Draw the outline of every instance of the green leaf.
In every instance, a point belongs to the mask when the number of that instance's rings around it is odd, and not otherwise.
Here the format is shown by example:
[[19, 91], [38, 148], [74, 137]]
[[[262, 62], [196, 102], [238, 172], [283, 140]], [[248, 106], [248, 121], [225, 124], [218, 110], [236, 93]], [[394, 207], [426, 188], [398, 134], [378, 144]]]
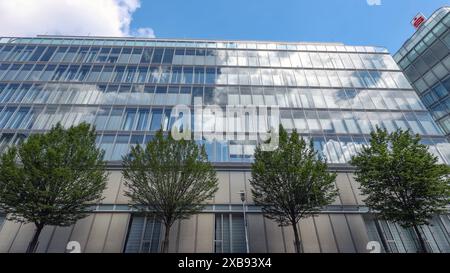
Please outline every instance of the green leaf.
[[213, 198], [218, 189], [218, 181], [215, 170], [208, 160], [204, 147], [197, 145], [193, 140], [174, 140], [171, 135], [164, 136], [161, 129], [156, 134], [153, 140], [148, 143], [144, 149], [139, 145], [131, 149], [131, 153], [123, 158], [123, 173], [127, 190], [125, 194], [131, 199], [135, 207], [142, 212], [154, 215], [169, 228], [176, 220], [189, 218], [191, 215], [199, 213], [205, 207], [205, 201]]
[[51, 225], [60, 226], [68, 226], [73, 224], [79, 219], [85, 217], [90, 204], [98, 202], [102, 197], [102, 193], [106, 186], [107, 175], [105, 171], [105, 163], [103, 159], [103, 151], [97, 148], [95, 142], [95, 130], [90, 128], [88, 124], [83, 123], [75, 127], [71, 127], [66, 130], [59, 123], [47, 133], [30, 135], [25, 141], [8, 149], [0, 158], [0, 208], [9, 214], [9, 219], [27, 223], [31, 222], [39, 226]]
[[351, 163], [356, 167], [355, 178], [360, 185], [367, 206], [374, 210], [381, 219], [397, 222], [404, 227], [411, 227], [429, 224], [429, 220], [435, 215], [444, 212], [450, 200], [449, 174], [450, 170], [449, 166], [438, 163], [438, 158], [429, 152], [427, 146], [420, 143], [420, 136], [412, 135], [409, 131], [398, 130], [390, 134], [385, 130], [378, 128], [371, 135], [370, 145], [366, 146], [353, 157]]
[[252, 191], [255, 203], [263, 207], [263, 211], [266, 217], [275, 220], [280, 226], [295, 225], [302, 218], [313, 215], [323, 207], [333, 202], [337, 195], [337, 189], [335, 189], [335, 184], [336, 174], [328, 172], [326, 162], [320, 158], [310, 142], [308, 143], [294, 130], [290, 136], [280, 125], [279, 140], [279, 147], [274, 151], [263, 151], [260, 144], [255, 151], [255, 160], [252, 166], [252, 177], [250, 181], [252, 187]]

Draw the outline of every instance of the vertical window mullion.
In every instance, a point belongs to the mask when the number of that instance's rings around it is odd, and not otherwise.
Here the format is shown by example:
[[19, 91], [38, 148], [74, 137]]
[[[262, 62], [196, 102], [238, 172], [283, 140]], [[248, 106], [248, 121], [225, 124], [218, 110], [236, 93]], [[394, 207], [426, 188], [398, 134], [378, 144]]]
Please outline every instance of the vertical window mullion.
[[139, 249], [138, 253], [142, 253], [142, 248], [145, 232], [147, 224], [147, 216], [145, 216], [144, 219], [143, 227], [142, 232], [140, 238]]
[[152, 220], [151, 231], [150, 235], [149, 244], [149, 248], [148, 252], [151, 252], [152, 250], [153, 238], [154, 234], [155, 222], [155, 218], [153, 215]]
[[232, 245], [233, 240], [232, 223], [232, 214], [227, 214], [229, 215], [228, 219], [229, 229], [229, 249], [230, 253], [233, 253], [233, 243]]
[[224, 253], [224, 214], [220, 214], [221, 218], [221, 253]]

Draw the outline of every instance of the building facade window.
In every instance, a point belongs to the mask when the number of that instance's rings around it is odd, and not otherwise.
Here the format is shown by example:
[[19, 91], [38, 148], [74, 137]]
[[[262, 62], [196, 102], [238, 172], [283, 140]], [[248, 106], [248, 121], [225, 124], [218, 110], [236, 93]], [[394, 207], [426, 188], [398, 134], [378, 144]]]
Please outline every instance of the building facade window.
[[[373, 215], [366, 215], [365, 218], [366, 228], [367, 228], [370, 241], [375, 241], [379, 242], [382, 248], [383, 252], [387, 251], [383, 249], [382, 236], [383, 236], [388, 248], [388, 252], [393, 253], [416, 253], [420, 249], [417, 237], [412, 228], [402, 228], [399, 224], [383, 220], [376, 220]], [[446, 253], [450, 252], [450, 215], [444, 215], [446, 214], [433, 217], [430, 226], [421, 226], [420, 229], [425, 240], [428, 250], [434, 253]]]
[[127, 253], [155, 253], [160, 252], [161, 231], [162, 227], [161, 222], [150, 216], [140, 216], [134, 215], [131, 217], [131, 221], [129, 229], [124, 252]]
[[238, 214], [220, 213], [215, 214], [215, 232], [214, 247], [215, 253], [246, 253], [246, 248], [245, 233], [244, 220], [243, 216]]
[[[445, 137], [430, 119], [426, 107], [433, 109], [432, 114], [444, 128], [445, 132], [450, 132], [446, 107], [449, 100], [450, 79], [444, 75], [449, 67], [450, 56], [440, 58], [432, 49], [416, 50], [415, 60], [424, 56], [423, 65], [430, 70], [427, 77], [420, 77], [413, 85], [422, 87], [419, 98], [390, 55], [383, 48], [369, 47], [354, 47], [337, 44], [316, 45], [297, 43], [196, 42], [150, 40], [83, 38], [38, 38], [0, 39], [0, 134], [9, 134], [13, 130], [13, 139], [19, 137], [18, 130], [27, 134], [47, 130], [59, 121], [66, 126], [76, 125], [85, 120], [95, 124], [98, 134], [98, 145], [107, 150], [105, 156], [108, 160], [119, 159], [129, 151], [131, 138], [151, 139], [157, 129], [168, 130], [174, 119], [169, 119], [172, 106], [182, 103], [192, 108], [195, 97], [201, 97], [206, 105], [218, 105], [224, 109], [226, 105], [244, 105], [279, 106], [282, 114], [281, 121], [288, 130], [297, 129], [303, 137], [311, 138], [331, 164], [346, 164], [348, 148], [368, 142], [370, 131], [377, 125], [393, 131], [399, 128], [418, 131], [443, 162], [450, 163], [446, 150]], [[234, 140], [207, 143], [209, 160], [216, 162], [251, 162], [255, 142]], [[441, 34], [434, 34], [424, 41], [424, 46], [433, 46], [448, 34], [445, 29]], [[223, 128], [217, 119], [216, 131], [222, 133]], [[442, 59], [444, 64], [434, 63]]]
[[1, 231], [6, 218], [6, 216], [5, 215], [0, 213], [0, 231]]
[[439, 109], [438, 104], [443, 105], [447, 98], [450, 91], [450, 86], [445, 85], [446, 79], [450, 73], [450, 48], [449, 43], [450, 31], [450, 27], [448, 23], [450, 20], [450, 10], [447, 6], [436, 11], [416, 32], [403, 46], [395, 55], [394, 58], [405, 72], [408, 79], [413, 85], [427, 108], [433, 113], [433, 117], [450, 138], [450, 133], [444, 122], [438, 119], [443, 118], [442, 114], [447, 115], [449, 114], [441, 112], [435, 112]]

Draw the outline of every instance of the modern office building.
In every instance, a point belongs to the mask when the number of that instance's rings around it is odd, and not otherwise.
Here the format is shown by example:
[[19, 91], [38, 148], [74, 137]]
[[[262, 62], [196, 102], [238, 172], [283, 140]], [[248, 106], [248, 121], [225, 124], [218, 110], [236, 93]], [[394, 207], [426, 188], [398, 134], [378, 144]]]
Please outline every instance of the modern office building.
[[[174, 121], [170, 114], [174, 105], [183, 104], [193, 107], [195, 98], [201, 98], [204, 105], [237, 105], [278, 106], [281, 123], [289, 130], [295, 128], [314, 143], [314, 147], [328, 159], [330, 170], [338, 173], [336, 185], [340, 192], [334, 203], [320, 211], [317, 216], [301, 220], [299, 227], [303, 252], [365, 252], [369, 241], [380, 240], [372, 215], [368, 211], [347, 163], [351, 155], [368, 142], [369, 134], [376, 125], [389, 129], [408, 128], [422, 136], [424, 141], [443, 163], [450, 164], [450, 145], [389, 53], [383, 48], [368, 46], [349, 46], [331, 43], [300, 43], [149, 39], [89, 37], [39, 36], [34, 38], [0, 38], [0, 146], [2, 150], [34, 133], [44, 132], [59, 121], [66, 127], [85, 121], [95, 125], [98, 132], [97, 144], [106, 151], [105, 159], [109, 161], [109, 182], [102, 201], [92, 208], [90, 216], [69, 227], [46, 227], [40, 236], [38, 252], [64, 252], [69, 241], [79, 241], [82, 252], [156, 252], [161, 242], [162, 225], [150, 217], [144, 217], [132, 211], [124, 194], [124, 183], [120, 170], [120, 159], [129, 149], [130, 145], [147, 142], [161, 125], [166, 131]], [[250, 252], [294, 252], [292, 228], [280, 226], [262, 216], [260, 208], [253, 204], [249, 185], [250, 165], [256, 141], [242, 136], [232, 140], [198, 141], [206, 146], [209, 158], [217, 169], [220, 189], [201, 214], [174, 224], [170, 237], [170, 252], [245, 252], [246, 247], [242, 204], [239, 193], [242, 189], [247, 195], [247, 214]], [[33, 233], [33, 226], [7, 221], [0, 219], [0, 252], [24, 252]], [[450, 219], [447, 214], [434, 218], [432, 226], [422, 227], [429, 246], [435, 252], [450, 252]], [[414, 252], [418, 245], [411, 232], [391, 223], [380, 222], [391, 252]], [[215, 126], [215, 131], [221, 134], [223, 128]], [[211, 124], [210, 117], [201, 122]], [[221, 123], [213, 118], [212, 125]]]
[[441, 126], [447, 136], [450, 136], [450, 30], [450, 7], [443, 7], [435, 12], [431, 17], [422, 23], [414, 34], [401, 48], [393, 57], [403, 70], [406, 76], [417, 92], [422, 101], [429, 110], [437, 124]]

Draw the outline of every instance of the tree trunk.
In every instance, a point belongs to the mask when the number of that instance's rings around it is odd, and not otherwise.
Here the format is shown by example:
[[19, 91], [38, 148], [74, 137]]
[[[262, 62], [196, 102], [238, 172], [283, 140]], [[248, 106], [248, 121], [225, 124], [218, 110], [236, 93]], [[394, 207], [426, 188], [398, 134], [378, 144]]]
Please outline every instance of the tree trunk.
[[387, 243], [386, 239], [379, 223], [378, 219], [374, 219], [375, 226], [380, 237], [381, 241], [381, 242], [386, 253], [390, 253], [390, 249]]
[[170, 230], [171, 226], [169, 225], [165, 225], [165, 230], [164, 239], [162, 243], [162, 253], [168, 253], [169, 247], [169, 238]]
[[297, 227], [297, 223], [292, 223], [292, 227], [293, 227], [295, 242], [294, 240], [295, 249], [296, 253], [301, 253], [301, 247], [300, 242], [299, 235]]
[[35, 223], [36, 228], [32, 239], [26, 251], [26, 253], [34, 253], [36, 250], [38, 244], [38, 240], [41, 232], [44, 226], [44, 225]]
[[428, 252], [427, 249], [424, 238], [423, 237], [417, 225], [414, 225], [413, 227], [415, 232], [417, 236], [419, 241], [420, 249], [419, 251], [422, 253], [426, 253]]

